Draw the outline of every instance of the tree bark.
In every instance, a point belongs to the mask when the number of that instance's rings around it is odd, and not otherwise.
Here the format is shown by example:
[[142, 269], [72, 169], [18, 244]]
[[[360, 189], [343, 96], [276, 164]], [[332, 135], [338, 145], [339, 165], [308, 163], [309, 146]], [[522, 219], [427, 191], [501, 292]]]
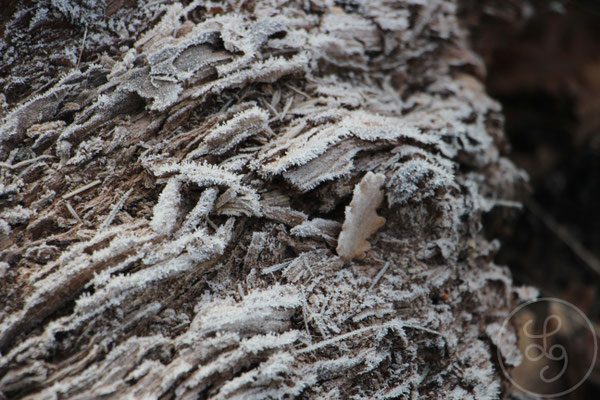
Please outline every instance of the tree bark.
[[[152, 398], [332, 398], [498, 398], [503, 378], [494, 365], [493, 327], [504, 318], [516, 295], [508, 270], [492, 262], [499, 243], [485, 239], [481, 217], [494, 206], [512, 206], [525, 177], [507, 160], [501, 107], [484, 93], [484, 62], [470, 49], [455, 1], [345, 2], [296, 1], [275, 6], [267, 2], [179, 3], [113, 1], [106, 4], [66, 0], [37, 2], [35, 7], [6, 9], [4, 20], [0, 145], [0, 396], [31, 399]], [[510, 353], [510, 345], [500, 345], [503, 357]]]

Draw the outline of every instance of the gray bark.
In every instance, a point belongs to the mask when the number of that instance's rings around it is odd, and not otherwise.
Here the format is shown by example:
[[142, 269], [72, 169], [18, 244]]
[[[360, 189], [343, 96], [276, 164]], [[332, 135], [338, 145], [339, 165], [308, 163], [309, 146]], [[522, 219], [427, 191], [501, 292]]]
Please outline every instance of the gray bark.
[[346, 3], [299, 1], [276, 6], [267, 1], [182, 4], [66, 1], [41, 1], [34, 8], [9, 10], [13, 16], [4, 20], [2, 121], [0, 131], [0, 391], [5, 397], [34, 399], [151, 398], [456, 398], [493, 399], [499, 396], [502, 379], [495, 365], [490, 326], [502, 320], [516, 295], [508, 270], [492, 262], [499, 243], [484, 239], [481, 219], [492, 207], [511, 205], [524, 176], [506, 158], [500, 105], [485, 95], [483, 61], [470, 49], [453, 0]]

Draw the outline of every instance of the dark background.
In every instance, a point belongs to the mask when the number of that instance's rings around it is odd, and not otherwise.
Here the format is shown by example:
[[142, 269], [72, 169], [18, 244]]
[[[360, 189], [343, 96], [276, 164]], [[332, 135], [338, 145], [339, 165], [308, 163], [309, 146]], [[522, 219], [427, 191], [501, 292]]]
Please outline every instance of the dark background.
[[[524, 7], [522, 2], [505, 2], [504, 6], [490, 7], [490, 13], [470, 21], [473, 25], [471, 39], [476, 50], [485, 57], [487, 68], [487, 87], [491, 96], [501, 102], [506, 120], [506, 130], [511, 146], [509, 157], [529, 174], [529, 192], [523, 199], [525, 206], [521, 211], [505, 208], [497, 208], [487, 216], [485, 225], [490, 238], [499, 238], [503, 245], [495, 260], [498, 264], [510, 266], [516, 283], [538, 287], [544, 297], [557, 297], [570, 302], [583, 310], [600, 332], [600, 196], [600, 1], [582, 0], [578, 1], [541, 1], [533, 4], [533, 9]], [[593, 351], [593, 338], [574, 331], [571, 336], [563, 339], [573, 357], [569, 367], [573, 369], [587, 367]], [[600, 399], [600, 363], [596, 362], [595, 370], [585, 384], [566, 398], [573, 399]]]

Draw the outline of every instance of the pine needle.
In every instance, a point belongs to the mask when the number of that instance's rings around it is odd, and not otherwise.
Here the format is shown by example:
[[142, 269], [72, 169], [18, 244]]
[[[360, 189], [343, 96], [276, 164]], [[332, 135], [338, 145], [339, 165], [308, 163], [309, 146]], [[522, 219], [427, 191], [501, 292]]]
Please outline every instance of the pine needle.
[[82, 221], [78, 215], [75, 210], [70, 203], [71, 202], [65, 201], [66, 208], [68, 209], [68, 210], [79, 223], [82, 224]]
[[85, 46], [85, 43], [87, 38], [88, 28], [87, 24], [86, 24], [83, 38], [81, 47], [78, 58], [76, 66], [76, 68], [74, 69], [78, 70], [79, 68], [80, 63]]
[[96, 180], [92, 182], [79, 188], [72, 191], [64, 195], [63, 194], [63, 199], [66, 200], [89, 189], [90, 189], [97, 185], [101, 183], [101, 180]]
[[383, 276], [387, 271], [390, 265], [390, 264], [389, 260], [385, 265], [379, 272], [376, 276], [372, 284], [371, 285], [368, 290], [371, 291], [377, 284]]
[[100, 227], [98, 231], [99, 232], [100, 232], [105, 229], [110, 225], [117, 214], [120, 211], [124, 204], [127, 199], [134, 189], [132, 188], [127, 191], [115, 205], [105, 220]]

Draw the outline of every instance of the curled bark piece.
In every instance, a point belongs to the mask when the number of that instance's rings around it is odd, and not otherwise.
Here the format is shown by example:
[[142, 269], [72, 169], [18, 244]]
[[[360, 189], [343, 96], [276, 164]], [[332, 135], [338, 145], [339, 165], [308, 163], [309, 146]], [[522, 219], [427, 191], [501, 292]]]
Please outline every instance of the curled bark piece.
[[381, 204], [384, 194], [381, 188], [385, 180], [385, 175], [368, 172], [354, 188], [353, 197], [350, 205], [345, 208], [345, 215], [346, 215], [338, 241], [337, 252], [340, 257], [346, 261], [354, 259], [363, 259], [365, 256], [365, 252], [371, 248], [370, 244], [366, 239], [384, 225], [386, 219], [376, 214], [376, 210]]

